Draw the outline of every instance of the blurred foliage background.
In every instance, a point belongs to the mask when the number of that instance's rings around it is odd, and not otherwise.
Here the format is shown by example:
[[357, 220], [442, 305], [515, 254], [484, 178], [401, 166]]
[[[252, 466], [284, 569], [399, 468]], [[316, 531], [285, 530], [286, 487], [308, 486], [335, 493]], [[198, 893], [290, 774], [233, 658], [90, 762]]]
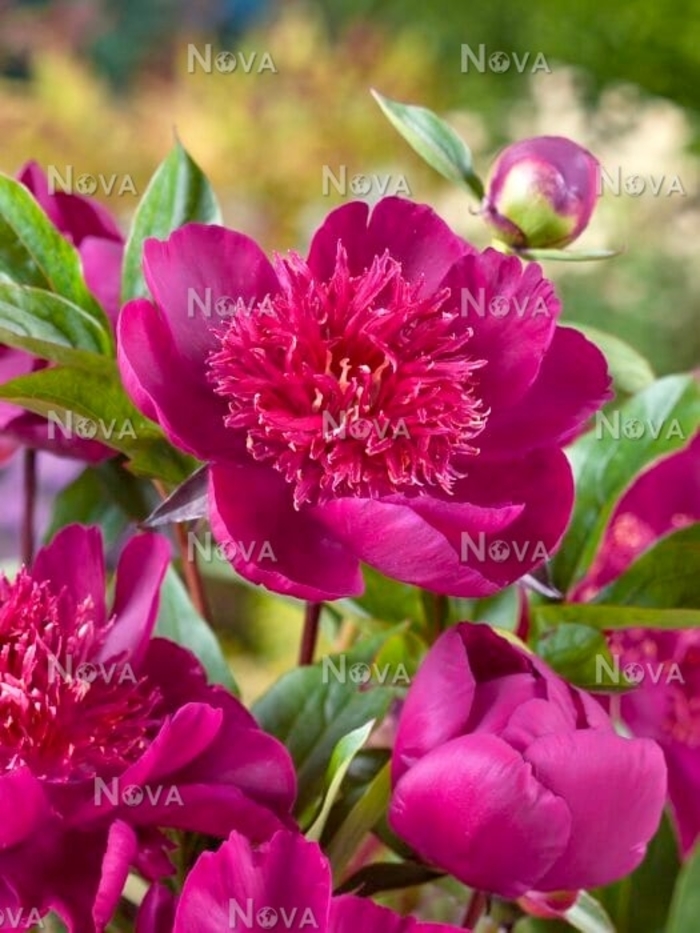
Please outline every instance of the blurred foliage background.
[[[548, 264], [546, 271], [558, 283], [567, 319], [615, 333], [647, 356], [658, 374], [697, 368], [700, 351], [698, 319], [700, 216], [699, 178], [700, 8], [695, 0], [677, 0], [671, 8], [649, 0], [621, 0], [612, 7], [596, 9], [583, 0], [562, 4], [551, 1], [429, 4], [419, 0], [69, 0], [0, 3], [0, 170], [13, 174], [30, 157], [59, 172], [116, 178], [110, 194], [99, 184], [96, 193], [126, 229], [139, 196], [177, 135], [211, 179], [222, 203], [226, 223], [253, 236], [270, 250], [303, 249], [325, 212], [355, 195], [329, 180], [376, 175], [369, 199], [378, 197], [382, 186], [432, 204], [457, 230], [483, 247], [488, 239], [470, 200], [424, 166], [386, 122], [368, 93], [371, 86], [394, 98], [432, 107], [451, 122], [473, 148], [477, 169], [484, 175], [498, 147], [517, 138], [537, 134], [566, 134], [597, 153], [607, 174], [596, 215], [580, 246], [623, 248], [622, 256], [604, 263]], [[205, 566], [218, 624], [228, 633], [247, 699], [287, 665], [301, 625], [297, 606], [233, 586], [225, 566]], [[486, 56], [485, 70], [463, 69], [464, 45]], [[220, 51], [236, 55], [237, 69], [224, 73], [214, 65]], [[14, 475], [12, 466], [0, 478], [3, 500], [10, 501]], [[491, 68], [489, 57], [500, 51], [511, 57], [507, 70]], [[209, 43], [214, 68], [201, 67]], [[263, 672], [251, 658], [265, 657]], [[255, 627], [240, 623], [254, 615]]]

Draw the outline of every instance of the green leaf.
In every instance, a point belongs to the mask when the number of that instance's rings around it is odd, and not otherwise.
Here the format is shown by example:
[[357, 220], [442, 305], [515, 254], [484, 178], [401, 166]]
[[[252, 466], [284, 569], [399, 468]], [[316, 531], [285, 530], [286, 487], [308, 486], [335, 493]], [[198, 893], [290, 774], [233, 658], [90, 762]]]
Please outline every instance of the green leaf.
[[593, 603], [577, 603], [572, 604], [540, 606], [533, 609], [533, 615], [538, 626], [553, 626], [565, 623], [579, 623], [586, 626], [606, 630], [622, 629], [638, 627], [645, 628], [673, 629], [694, 628], [700, 626], [700, 609], [679, 609], [645, 608], [636, 606], [604, 605]]
[[700, 845], [696, 845], [693, 854], [680, 871], [674, 891], [666, 929], [666, 933], [697, 933], [698, 917], [700, 917]]
[[85, 284], [78, 252], [61, 234], [51, 222], [25, 186], [9, 176], [0, 173], [0, 274], [17, 283], [56, 293], [86, 311], [105, 334], [110, 335], [110, 327], [104, 312]]
[[134, 406], [124, 391], [115, 362], [111, 359], [101, 358], [100, 368], [95, 371], [76, 367], [58, 366], [41, 370], [0, 385], [0, 397], [48, 418], [47, 431], [61, 432], [67, 436], [85, 437], [97, 440], [129, 457], [134, 471], [177, 483], [192, 472], [196, 461], [175, 450], [165, 439], [159, 427], [145, 418]]
[[524, 259], [536, 261], [545, 260], [576, 262], [584, 262], [608, 259], [620, 255], [623, 251], [622, 249], [614, 250], [599, 249], [593, 250], [575, 250], [548, 248], [537, 248], [533, 249], [508, 250]]
[[388, 622], [419, 621], [423, 619], [424, 613], [421, 597], [421, 591], [415, 586], [388, 579], [372, 567], [363, 567], [363, 576], [365, 583], [365, 592], [351, 601], [358, 606], [370, 617]]
[[311, 841], [320, 842], [325, 827], [331, 810], [339, 793], [341, 785], [354, 758], [368, 739], [375, 724], [375, 720], [371, 720], [346, 735], [338, 742], [333, 752], [328, 768], [325, 781], [325, 789], [321, 809], [312, 825], [306, 833], [306, 837]]
[[641, 555], [625, 572], [597, 594], [593, 602], [650, 608], [673, 609], [697, 609], [700, 605], [700, 524], [694, 524], [660, 539], [653, 547]]
[[337, 658], [324, 658], [321, 663], [296, 669], [285, 674], [254, 705], [253, 712], [261, 726], [285, 744], [296, 766], [299, 786], [297, 812], [302, 814], [322, 792], [325, 772], [334, 748], [343, 737], [371, 719], [381, 721], [398, 691], [390, 686], [362, 688], [348, 676], [353, 664], [366, 664], [371, 661], [384, 638], [363, 641], [351, 651]]
[[58, 494], [54, 501], [51, 523], [45, 538], [46, 542], [50, 541], [59, 529], [74, 522], [99, 526], [102, 530], [108, 547], [116, 542], [126, 529], [129, 523], [129, 518], [117, 504], [106, 497], [104, 485], [95, 469], [89, 468]]
[[465, 185], [481, 200], [484, 195], [484, 185], [474, 171], [471, 152], [464, 142], [449, 125], [430, 110], [419, 106], [403, 104], [385, 97], [373, 89], [372, 94], [385, 115], [396, 129], [419, 155], [433, 168], [450, 181]]
[[178, 140], [170, 153], [154, 174], [136, 211], [126, 247], [122, 278], [122, 302], [149, 295], [142, 272], [142, 250], [145, 239], [149, 237], [166, 238], [172, 231], [189, 222], [217, 223], [221, 221], [220, 211], [211, 187], [206, 177]]
[[193, 652], [205, 668], [211, 681], [222, 685], [238, 695], [238, 689], [214, 632], [196, 610], [191, 602], [188, 592], [174, 568], [169, 567], [161, 589], [159, 613], [154, 634], [171, 640]]
[[[616, 685], [615, 681], [604, 674], [613, 667], [613, 661], [604, 635], [597, 629], [577, 623], [570, 623], [559, 626], [538, 640], [535, 647], [537, 653], [558, 673], [570, 682], [582, 687], [594, 689], [613, 689]], [[630, 685], [623, 681], [622, 686], [628, 689]]]
[[0, 281], [0, 340], [4, 344], [22, 349], [48, 360], [64, 363], [71, 363], [96, 368], [102, 364], [101, 354], [111, 354], [111, 337], [89, 313], [67, 299], [46, 290]]
[[327, 855], [332, 865], [334, 886], [340, 882], [344, 870], [365, 836], [386, 813], [391, 795], [391, 766], [390, 762], [383, 767], [370, 784], [365, 793], [353, 808], [329, 844]]
[[571, 926], [582, 933], [616, 933], [615, 928], [603, 907], [592, 895], [585, 891], [581, 891], [576, 902], [564, 915]]
[[637, 351], [627, 343], [614, 335], [602, 331], [590, 326], [567, 322], [567, 326], [577, 329], [598, 346], [606, 358], [611, 375], [616, 389], [627, 394], [634, 394], [643, 390], [649, 386], [655, 381], [656, 377], [648, 361]]
[[441, 873], [424, 865], [413, 862], [380, 862], [363, 867], [343, 883], [335, 890], [334, 894], [353, 893], [363, 897], [370, 897], [377, 893], [414, 887], [445, 877]]
[[700, 387], [694, 377], [682, 375], [662, 378], [613, 413], [612, 427], [608, 426], [602, 416], [596, 428], [579, 439], [568, 450], [576, 485], [576, 497], [572, 520], [563, 542], [552, 563], [555, 584], [562, 593], [583, 577], [597, 552], [603, 533], [622, 494], [637, 474], [650, 463], [682, 447], [695, 432], [700, 421]]

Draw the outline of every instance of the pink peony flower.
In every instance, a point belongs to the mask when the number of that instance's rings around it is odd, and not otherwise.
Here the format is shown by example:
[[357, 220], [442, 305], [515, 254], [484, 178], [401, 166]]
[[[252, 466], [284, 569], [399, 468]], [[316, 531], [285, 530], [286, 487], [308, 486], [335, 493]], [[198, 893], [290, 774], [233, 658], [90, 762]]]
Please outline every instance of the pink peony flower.
[[666, 771], [660, 749], [653, 741], [618, 737], [606, 713], [594, 699], [560, 679], [544, 663], [482, 625], [466, 624], [448, 630], [432, 647], [411, 686], [399, 723], [392, 767], [394, 790], [388, 818], [392, 827], [420, 856], [473, 887], [514, 899], [529, 891], [549, 892], [604, 885], [632, 871], [640, 863], [659, 822], [666, 792]]
[[109, 612], [105, 603], [105, 572], [99, 531], [70, 525], [38, 554], [32, 573], [22, 569], [13, 583], [0, 577], [0, 909], [6, 917], [19, 909], [57, 912], [79, 933], [102, 929], [112, 913], [131, 865], [153, 880], [170, 870], [162, 828], [180, 828], [223, 837], [234, 828], [261, 842], [290, 821], [289, 815], [295, 794], [295, 778], [288, 752], [273, 738], [263, 733], [240, 703], [222, 688], [208, 685], [202, 667], [192, 654], [167, 640], [150, 638], [157, 612], [159, 586], [170, 558], [166, 540], [150, 534], [130, 540], [119, 562], [113, 608]]
[[[683, 855], [688, 855], [700, 835], [700, 631], [692, 629], [682, 631], [639, 629], [630, 629], [609, 634], [610, 646], [622, 672], [627, 672], [639, 685], [619, 699], [621, 717], [634, 734], [655, 739], [664, 751], [668, 769], [670, 802]], [[612, 516], [597, 556], [588, 574], [568, 597], [576, 602], [593, 599], [603, 587], [613, 582], [640, 556], [663, 536], [700, 521], [700, 438], [698, 434], [686, 448], [654, 464], [638, 477], [619, 502]]]
[[143, 904], [137, 921], [137, 933], [215, 933], [236, 928], [260, 931], [276, 928], [296, 931], [314, 928], [320, 933], [447, 933], [458, 928], [436, 923], [423, 923], [411, 918], [405, 918], [369, 900], [350, 895], [333, 897], [330, 867], [319, 846], [294, 833], [280, 831], [267, 843], [254, 851], [246, 838], [234, 831], [217, 852], [207, 852], [200, 857], [188, 876], [178, 900], [163, 887], [153, 886]]
[[499, 155], [490, 172], [484, 204], [484, 215], [499, 240], [518, 248], [561, 248], [575, 240], [588, 225], [598, 198], [599, 162], [590, 152], [567, 138], [544, 135], [520, 141], [505, 148]]
[[[109, 213], [95, 201], [79, 195], [50, 191], [47, 177], [36, 162], [27, 162], [17, 177], [29, 190], [53, 224], [79, 251], [86, 281], [90, 289], [100, 302], [112, 322], [116, 323], [120, 302], [121, 269], [124, 246], [123, 237]], [[50, 436], [47, 419], [0, 400], [0, 430], [4, 446], [24, 445], [96, 463], [115, 454], [108, 447], [95, 441], [79, 437], [66, 438], [59, 428]], [[0, 345], [0, 384], [30, 373], [48, 364], [21, 350]]]
[[396, 198], [385, 198], [371, 211], [359, 201], [333, 211], [313, 238], [307, 261], [294, 253], [270, 263], [253, 240], [217, 226], [186, 225], [163, 242], [149, 239], [144, 246], [144, 271], [154, 301], [132, 300], [121, 312], [118, 329], [120, 367], [127, 390], [145, 415], [160, 423], [174, 444], [210, 463], [210, 518], [215, 534], [240, 574], [273, 590], [308, 599], [332, 599], [362, 592], [360, 560], [393, 578], [451, 595], [485, 596], [526, 574], [555, 548], [567, 523], [573, 499], [571, 471], [561, 449], [608, 395], [609, 381], [603, 355], [578, 332], [557, 326], [560, 304], [540, 268], [490, 250], [480, 254], [458, 237], [427, 207]]

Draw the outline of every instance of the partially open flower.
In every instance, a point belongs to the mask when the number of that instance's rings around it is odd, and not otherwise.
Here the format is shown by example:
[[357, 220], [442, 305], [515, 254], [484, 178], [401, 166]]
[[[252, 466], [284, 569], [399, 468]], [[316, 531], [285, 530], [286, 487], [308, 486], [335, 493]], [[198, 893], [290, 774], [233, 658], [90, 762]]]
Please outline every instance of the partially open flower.
[[493, 229], [495, 238], [515, 248], [561, 248], [574, 241], [588, 225], [596, 203], [599, 167], [598, 160], [587, 150], [565, 137], [544, 136], [523, 140], [507, 147], [498, 156], [490, 172], [483, 207], [485, 220]]

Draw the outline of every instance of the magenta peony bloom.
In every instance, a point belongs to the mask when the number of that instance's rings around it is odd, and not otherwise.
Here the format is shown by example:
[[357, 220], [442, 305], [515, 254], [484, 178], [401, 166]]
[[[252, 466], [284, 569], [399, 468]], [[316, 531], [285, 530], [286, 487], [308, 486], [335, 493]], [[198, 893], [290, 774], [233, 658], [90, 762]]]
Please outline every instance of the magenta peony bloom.
[[490, 250], [480, 254], [459, 238], [428, 208], [397, 198], [385, 198], [371, 211], [359, 201], [333, 211], [313, 238], [307, 261], [294, 254], [270, 264], [253, 240], [217, 226], [186, 225], [164, 241], [145, 242], [144, 271], [154, 301], [134, 300], [121, 311], [118, 330], [119, 360], [126, 388], [146, 416], [160, 423], [174, 444], [210, 463], [210, 520], [238, 573], [273, 590], [308, 599], [330, 599], [361, 593], [360, 560], [393, 578], [451, 595], [483, 596], [497, 591], [541, 563], [557, 544], [569, 518], [573, 493], [570, 469], [561, 449], [608, 395], [609, 380], [603, 355], [578, 332], [557, 326], [560, 304], [540, 268]]
[[391, 828], [420, 855], [470, 886], [513, 899], [531, 890], [544, 892], [604, 885], [632, 871], [643, 858], [647, 844], [657, 829], [664, 803], [667, 776], [662, 753], [654, 741], [618, 737], [606, 713], [594, 699], [560, 679], [543, 662], [498, 635], [487, 626], [462, 624], [447, 631], [434, 645], [417, 674], [401, 714], [393, 758], [393, 795], [389, 816]]
[[222, 837], [235, 828], [261, 842], [288, 823], [295, 794], [295, 778], [288, 752], [273, 738], [263, 733], [240, 703], [222, 688], [208, 685], [202, 667], [191, 653], [164, 639], [151, 639], [158, 603], [158, 590], [170, 556], [166, 540], [150, 534], [130, 540], [119, 562], [113, 608], [105, 607], [105, 573], [99, 531], [70, 525], [38, 554], [33, 571], [21, 570], [14, 582], [0, 577], [0, 909], [6, 917], [19, 909], [58, 912], [77, 933], [103, 929], [119, 896], [130, 865], [154, 880], [170, 870], [162, 828], [181, 828]]
[[[27, 187], [53, 224], [79, 251], [87, 284], [99, 301], [112, 322], [116, 323], [120, 302], [121, 269], [124, 246], [123, 237], [110, 215], [101, 205], [83, 196], [50, 191], [47, 177], [35, 162], [28, 162], [19, 173], [18, 180]], [[101, 443], [81, 437], [66, 437], [58, 426], [51, 436], [46, 418], [0, 400], [0, 431], [4, 444], [24, 445], [91, 462], [98, 462], [114, 455], [113, 451]], [[45, 362], [21, 350], [0, 345], [0, 384], [46, 366]]]
[[598, 197], [599, 162], [590, 152], [567, 138], [552, 136], [543, 136], [520, 141], [505, 148], [498, 156], [490, 172], [483, 206], [485, 219], [493, 227], [496, 238], [516, 248], [563, 247], [575, 240], [588, 225]]
[[[631, 629], [609, 634], [610, 648], [618, 660], [619, 670], [639, 685], [621, 698], [619, 707], [622, 718], [634, 734], [655, 739], [664, 751], [668, 769], [670, 802], [683, 856], [689, 854], [700, 835], [700, 631], [694, 629], [682, 631]], [[687, 447], [649, 467], [630, 487], [615, 509], [598, 554], [589, 573], [573, 591], [569, 597], [576, 602], [591, 599], [624, 571], [645, 551], [665, 535], [700, 521], [700, 438], [699, 434]]]
[[234, 831], [218, 851], [202, 854], [189, 874], [178, 901], [164, 888], [154, 885], [143, 904], [137, 921], [137, 933], [217, 933], [232, 929], [259, 931], [275, 928], [295, 931], [312, 929], [322, 933], [447, 933], [458, 928], [436, 923], [423, 923], [411, 918], [405, 918], [369, 900], [350, 895], [333, 897], [330, 867], [319, 846], [292, 832], [280, 832], [257, 850], [252, 849], [247, 839]]

